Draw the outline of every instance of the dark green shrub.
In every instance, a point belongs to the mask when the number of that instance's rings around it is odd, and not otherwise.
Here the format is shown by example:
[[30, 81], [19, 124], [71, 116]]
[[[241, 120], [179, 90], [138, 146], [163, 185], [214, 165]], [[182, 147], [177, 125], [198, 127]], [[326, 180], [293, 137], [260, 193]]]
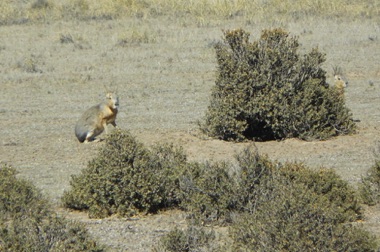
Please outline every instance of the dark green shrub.
[[213, 231], [206, 231], [205, 228], [198, 226], [190, 225], [187, 229], [183, 231], [176, 228], [171, 231], [160, 239], [160, 246], [156, 246], [155, 251], [185, 252], [198, 251], [212, 251], [212, 244], [215, 239], [215, 235]]
[[241, 186], [239, 192], [242, 208], [231, 227], [230, 234], [233, 240], [233, 244], [229, 249], [233, 251], [375, 251], [376, 245], [374, 238], [364, 231], [350, 226], [348, 222], [360, 219], [362, 212], [355, 194], [355, 191], [332, 170], [323, 169], [316, 171], [310, 170], [301, 164], [291, 163], [282, 164], [269, 161], [265, 156], [260, 156], [254, 151], [247, 149], [236, 157], [241, 170], [239, 181]]
[[360, 206], [356, 191], [348, 183], [348, 182], [342, 179], [336, 174], [334, 170], [328, 169], [321, 169], [317, 171], [310, 170], [301, 164], [286, 164], [281, 170], [281, 176], [285, 176], [286, 180], [293, 184], [301, 184], [305, 186], [319, 197], [326, 199], [330, 207], [333, 211], [336, 219], [339, 223], [355, 221], [362, 218], [362, 210]]
[[[199, 164], [192, 164], [184, 174], [181, 180], [181, 187], [183, 194], [181, 206], [191, 214], [191, 225], [198, 225], [197, 229], [206, 224], [229, 224], [231, 244], [220, 248], [214, 247], [215, 251], [375, 251], [376, 243], [373, 237], [359, 228], [352, 227], [349, 222], [359, 220], [363, 215], [356, 196], [355, 191], [332, 170], [322, 169], [315, 171], [309, 169], [302, 164], [294, 163], [283, 164], [271, 161], [266, 156], [260, 155], [251, 147], [246, 149], [236, 157], [238, 167], [234, 173], [230, 172], [232, 165], [227, 163]], [[208, 251], [202, 248], [190, 249], [189, 238], [196, 236], [191, 233], [175, 229], [163, 238], [164, 248], [168, 251]], [[208, 239], [205, 234], [198, 233], [195, 240], [203, 241]], [[216, 246], [217, 240], [213, 239], [207, 243], [212, 242]]]
[[80, 175], [74, 176], [71, 182], [73, 188], [64, 194], [63, 201], [66, 207], [89, 210], [90, 216], [103, 217], [112, 214], [128, 215], [138, 212], [154, 212], [166, 207], [180, 207], [188, 212], [192, 222], [188, 231], [173, 230], [164, 238], [162, 249], [170, 251], [204, 251], [212, 239], [202, 231], [201, 226], [207, 224], [232, 224], [231, 233], [232, 245], [222, 249], [236, 251], [308, 251], [316, 247], [315, 251], [371, 251], [376, 245], [372, 237], [360, 229], [351, 227], [348, 223], [360, 219], [362, 214], [353, 189], [331, 170], [321, 169], [317, 171], [310, 170], [302, 164], [290, 163], [283, 164], [271, 161], [266, 156], [260, 155], [251, 146], [236, 156], [236, 164], [221, 162], [200, 164], [187, 162], [182, 150], [171, 145], [154, 146], [148, 150], [126, 131], [119, 130], [112, 133], [107, 139], [99, 154]]
[[317, 139], [326, 139], [333, 136], [352, 133], [356, 130], [351, 114], [344, 104], [344, 99], [336, 88], [329, 86], [325, 80], [325, 72], [320, 66], [325, 60], [325, 56], [316, 49], [302, 56], [297, 52], [299, 45], [297, 37], [290, 37], [288, 33], [280, 29], [268, 30], [263, 31], [259, 40], [254, 42], [249, 42], [249, 33], [240, 29], [225, 32], [225, 38], [223, 43], [219, 43], [215, 46], [218, 65], [216, 84], [212, 92], [211, 102], [204, 120], [201, 124], [202, 131], [211, 136], [225, 140], [234, 140], [239, 141], [252, 138], [260, 140], [279, 139], [294, 137], [308, 140]]
[[272, 199], [274, 190], [281, 184], [285, 189], [297, 186], [302, 186], [313, 192], [318, 197], [324, 199], [326, 209], [332, 209], [336, 223], [341, 223], [358, 220], [362, 217], [362, 212], [354, 190], [347, 182], [343, 180], [332, 170], [322, 169], [315, 171], [309, 169], [302, 164], [292, 163], [283, 164], [270, 161], [265, 155], [260, 155], [251, 147], [246, 149], [236, 157], [239, 169], [232, 174], [232, 164], [221, 162], [217, 163], [195, 164], [189, 165], [186, 171], [180, 180], [182, 199], [180, 206], [189, 212], [198, 224], [216, 223], [221, 224], [226, 224], [231, 222], [235, 213], [252, 212], [256, 211], [257, 206]]
[[231, 251], [342, 251], [376, 251], [376, 243], [374, 238], [367, 232], [346, 223], [341, 223], [336, 217], [336, 208], [330, 207], [330, 203], [326, 197], [322, 197], [309, 188], [305, 185], [297, 183], [291, 186], [285, 181], [280, 181], [272, 185], [272, 189], [266, 200], [262, 200], [256, 205], [254, 210], [250, 213], [244, 213], [237, 217], [230, 230], [230, 234], [233, 241], [231, 247]]
[[182, 149], [169, 145], [155, 146], [150, 150], [146, 148], [133, 137], [129, 132], [119, 130], [112, 133], [106, 140], [106, 142], [99, 152], [98, 156], [89, 163], [87, 168], [83, 170], [81, 174], [77, 176], [73, 176], [71, 182], [72, 189], [64, 194], [62, 199], [65, 206], [69, 208], [80, 209], [88, 209], [90, 217], [103, 217], [117, 213], [122, 216], [135, 214], [137, 212], [155, 212], [162, 208], [170, 207], [178, 205], [179, 201], [179, 177], [186, 164], [186, 157], [183, 153]]
[[212, 164], [209, 163], [201, 164], [196, 163], [192, 165], [189, 165], [187, 170], [181, 178], [181, 186], [182, 196], [181, 207], [190, 213], [194, 219], [198, 224], [204, 224], [212, 222], [222, 224], [229, 220], [230, 213], [237, 208], [238, 200], [236, 179], [234, 181], [234, 176], [230, 175], [229, 172], [230, 167], [228, 163], [221, 162]]
[[2, 164], [0, 170], [0, 218], [4, 221], [10, 219], [18, 219], [24, 216], [34, 216], [38, 218], [48, 215], [49, 211], [46, 207], [47, 201], [43, 198], [41, 194], [30, 182], [16, 179], [16, 170], [6, 165]]
[[375, 165], [368, 171], [366, 176], [362, 177], [361, 183], [359, 185], [359, 189], [361, 196], [362, 199], [364, 203], [370, 205], [374, 205], [380, 202], [380, 160], [376, 160]]
[[240, 188], [238, 194], [241, 198], [239, 201], [244, 212], [254, 212], [258, 205], [269, 200], [273, 197], [273, 190], [281, 185], [284, 187], [283, 190], [297, 186], [302, 186], [313, 192], [317, 197], [325, 199], [328, 208], [334, 211], [336, 221], [340, 223], [357, 220], [362, 217], [362, 212], [354, 189], [345, 181], [340, 178], [333, 170], [323, 169], [315, 171], [309, 169], [302, 164], [294, 163], [289, 163], [283, 164], [270, 161], [266, 156], [261, 156], [249, 147], [237, 156], [238, 163], [241, 170], [239, 181]]
[[30, 182], [16, 178], [16, 170], [6, 165], [2, 165], [0, 169], [0, 250], [3, 251], [89, 251], [103, 251], [104, 249], [98, 245], [89, 236], [85, 228], [77, 223], [69, 222], [62, 218], [55, 215], [49, 208], [48, 202], [43, 198], [41, 194]]

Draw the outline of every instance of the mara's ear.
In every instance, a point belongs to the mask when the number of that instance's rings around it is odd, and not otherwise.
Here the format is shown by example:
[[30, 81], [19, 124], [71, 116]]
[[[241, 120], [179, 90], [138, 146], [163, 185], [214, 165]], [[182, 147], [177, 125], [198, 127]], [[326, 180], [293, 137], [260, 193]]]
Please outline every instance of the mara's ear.
[[342, 75], [342, 68], [340, 66], [336, 66], [336, 65], [332, 67], [332, 71], [334, 76], [341, 75]]
[[[107, 87], [104, 83], [104, 86], [106, 93], [112, 93], [116, 95], [118, 94], [118, 86], [113, 84], [112, 83], [110, 87]], [[110, 88], [111, 87], [113, 88]]]
[[111, 93], [112, 93], [108, 87], [104, 84], [103, 86], [105, 90], [106, 94]]

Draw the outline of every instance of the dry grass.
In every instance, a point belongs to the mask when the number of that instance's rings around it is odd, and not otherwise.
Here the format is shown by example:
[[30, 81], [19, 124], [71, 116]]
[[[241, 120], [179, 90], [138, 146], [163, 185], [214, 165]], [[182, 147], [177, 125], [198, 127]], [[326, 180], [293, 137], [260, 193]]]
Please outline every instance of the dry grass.
[[213, 21], [219, 21], [239, 16], [248, 22], [264, 20], [281, 21], [302, 19], [309, 17], [320, 17], [338, 19], [351, 20], [363, 18], [373, 18], [377, 19], [380, 15], [380, 5], [378, 1], [374, 0], [355, 1], [345, 0], [337, 0], [333, 1], [325, 0], [304, 0], [295, 2], [290, 0], [236, 0], [232, 1], [220, 0], [212, 0], [208, 1], [196, 0], [148, 0], [144, 1], [140, 0], [100, 0], [96, 1], [86, 0], [66, 0], [62, 1], [52, 0], [40, 0], [18, 1], [6, 0], [0, 2], [0, 24], [18, 24], [28, 22], [32, 22], [62, 19], [117, 19], [123, 17], [137, 16], [142, 18], [151, 16], [164, 15], [169, 15], [173, 17], [192, 16], [198, 25], [206, 25]]

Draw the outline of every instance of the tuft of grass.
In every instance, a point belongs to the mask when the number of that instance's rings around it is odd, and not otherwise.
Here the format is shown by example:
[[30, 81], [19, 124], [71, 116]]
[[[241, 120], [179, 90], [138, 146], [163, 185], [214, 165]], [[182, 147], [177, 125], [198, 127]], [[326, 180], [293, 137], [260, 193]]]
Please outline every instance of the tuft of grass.
[[42, 71], [39, 67], [38, 64], [39, 66], [40, 61], [36, 55], [31, 54], [29, 57], [26, 57], [22, 59], [17, 62], [17, 68], [28, 73], [42, 73]]
[[137, 45], [157, 42], [157, 35], [152, 31], [145, 30], [141, 30], [137, 28], [132, 28], [131, 30], [123, 34], [119, 35], [118, 41], [117, 44], [118, 45], [122, 47], [126, 47], [130, 45]]
[[73, 36], [69, 33], [67, 34], [60, 34], [59, 38], [60, 42], [60, 43], [65, 44], [70, 43], [74, 43], [74, 41]]

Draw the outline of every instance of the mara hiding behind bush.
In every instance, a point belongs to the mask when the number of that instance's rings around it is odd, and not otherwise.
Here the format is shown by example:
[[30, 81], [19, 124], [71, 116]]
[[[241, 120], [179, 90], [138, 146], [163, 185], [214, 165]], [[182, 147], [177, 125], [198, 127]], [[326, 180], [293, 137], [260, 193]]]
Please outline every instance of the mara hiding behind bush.
[[249, 42], [249, 33], [241, 29], [224, 31], [224, 41], [219, 43], [215, 46], [218, 65], [216, 84], [213, 89], [210, 104], [204, 120], [200, 125], [203, 132], [210, 136], [225, 140], [241, 141], [247, 139], [266, 140], [290, 138], [294, 137], [307, 140], [327, 139], [333, 136], [348, 134], [355, 132], [355, 126], [350, 112], [345, 106], [344, 98], [336, 87], [330, 86], [326, 83], [326, 72], [320, 67], [326, 57], [315, 48], [305, 55], [301, 55], [297, 52], [299, 45], [297, 38], [289, 36], [287, 32], [281, 29], [263, 30], [259, 41]]

